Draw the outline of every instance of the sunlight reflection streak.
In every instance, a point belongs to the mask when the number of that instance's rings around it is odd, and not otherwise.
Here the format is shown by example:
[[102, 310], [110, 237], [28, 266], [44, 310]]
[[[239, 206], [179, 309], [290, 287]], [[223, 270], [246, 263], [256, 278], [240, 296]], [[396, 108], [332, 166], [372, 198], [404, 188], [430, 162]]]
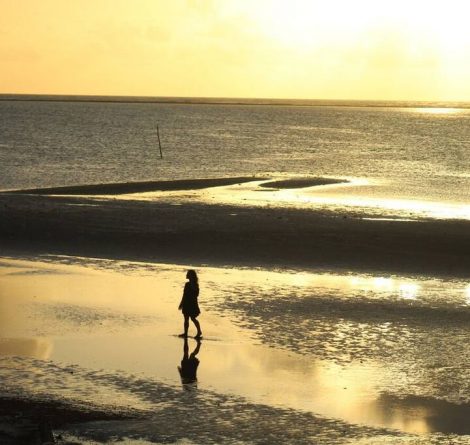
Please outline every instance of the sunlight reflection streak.
[[468, 110], [460, 108], [441, 108], [429, 107], [427, 108], [414, 108], [410, 109], [411, 112], [418, 113], [426, 114], [439, 115], [449, 115], [460, 114], [468, 111]]
[[399, 286], [399, 290], [400, 296], [404, 299], [412, 300], [416, 300], [417, 299], [417, 295], [420, 288], [420, 286], [416, 284], [408, 283], [404, 283]]

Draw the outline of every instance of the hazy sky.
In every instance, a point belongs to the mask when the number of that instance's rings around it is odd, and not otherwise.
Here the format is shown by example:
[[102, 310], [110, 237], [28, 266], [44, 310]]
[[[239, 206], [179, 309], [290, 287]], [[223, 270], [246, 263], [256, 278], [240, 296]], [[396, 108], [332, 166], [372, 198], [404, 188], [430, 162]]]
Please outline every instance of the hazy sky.
[[470, 100], [470, 0], [199, 0], [0, 0], [0, 93], [13, 93], [244, 97], [343, 99]]

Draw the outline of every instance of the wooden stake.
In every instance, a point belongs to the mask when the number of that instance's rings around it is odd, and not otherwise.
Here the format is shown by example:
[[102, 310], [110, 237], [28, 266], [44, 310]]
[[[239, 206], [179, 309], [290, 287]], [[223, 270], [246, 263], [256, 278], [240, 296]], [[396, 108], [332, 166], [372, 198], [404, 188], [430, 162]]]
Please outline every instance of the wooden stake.
[[160, 154], [160, 158], [163, 159], [162, 149], [160, 140], [159, 131], [159, 127], [157, 123], [157, 132], [158, 142]]

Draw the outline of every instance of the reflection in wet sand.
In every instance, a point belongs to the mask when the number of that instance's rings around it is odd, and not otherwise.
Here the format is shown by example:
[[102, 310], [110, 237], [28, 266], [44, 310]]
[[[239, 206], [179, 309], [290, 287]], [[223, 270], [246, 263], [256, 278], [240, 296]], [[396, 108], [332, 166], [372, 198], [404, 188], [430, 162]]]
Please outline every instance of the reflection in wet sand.
[[401, 398], [392, 395], [384, 394], [379, 397], [374, 406], [377, 412], [383, 416], [383, 423], [389, 425], [394, 428], [421, 433], [425, 433], [431, 431], [438, 431], [444, 433], [450, 433], [462, 435], [470, 435], [470, 424], [467, 419], [470, 419], [470, 404], [458, 404], [450, 403], [444, 400], [439, 400], [431, 398], [416, 396], [408, 396]]
[[178, 366], [178, 369], [184, 389], [195, 389], [197, 386], [197, 370], [200, 363], [199, 359], [197, 357], [201, 347], [201, 340], [199, 339], [196, 340], [196, 346], [193, 351], [189, 355], [189, 348], [188, 341], [187, 337], [184, 338], [183, 353], [183, 357], [180, 366]]
[[12, 339], [0, 338], [0, 356], [16, 356], [31, 357], [39, 359], [46, 360], [50, 358], [52, 353], [53, 347], [52, 343], [49, 339], [41, 338], [19, 339]]
[[466, 288], [465, 295], [465, 299], [464, 304], [469, 305], [470, 307], [470, 285]]
[[[101, 371], [127, 375], [123, 388], [132, 391], [139, 375], [139, 382], [163, 381], [175, 388], [199, 386], [197, 393], [235, 395], [255, 404], [310, 413], [355, 424], [364, 424], [421, 433], [436, 431], [462, 433], [466, 429], [461, 419], [468, 414], [469, 395], [467, 362], [469, 338], [468, 283], [461, 281], [414, 279], [410, 277], [325, 274], [200, 268], [206, 340], [203, 347], [191, 340], [183, 343], [183, 356], [181, 360], [181, 339], [174, 337], [181, 320], [177, 307], [181, 295], [181, 271], [188, 267], [108, 261], [87, 266], [57, 265], [60, 274], [34, 274], [20, 275], [0, 272], [2, 291], [1, 305], [9, 311], [10, 321], [2, 314], [0, 351], [8, 355], [26, 355], [70, 367], [81, 366], [99, 379]], [[16, 357], [14, 366], [2, 368], [12, 387], [31, 388], [45, 394], [52, 390], [46, 383], [24, 385], [23, 379], [31, 374], [15, 374], [21, 359]], [[137, 389], [131, 400], [134, 407], [147, 406], [147, 394]], [[42, 263], [22, 262], [22, 267], [43, 267]], [[47, 365], [36, 362], [29, 365], [39, 369]], [[35, 337], [31, 340], [10, 340], [24, 337]], [[62, 387], [57, 383], [56, 394], [61, 394]], [[112, 400], [110, 395], [102, 394], [103, 400]], [[174, 369], [178, 362], [181, 368], [179, 374]], [[43, 343], [39, 335], [51, 338]]]
[[[429, 398], [410, 396], [399, 397], [383, 393], [377, 394], [377, 385], [383, 378], [392, 380], [397, 377], [393, 370], [379, 363], [353, 364], [346, 367], [332, 364], [330, 362], [301, 357], [269, 348], [232, 348], [234, 363], [240, 373], [240, 378], [232, 377], [230, 384], [226, 384], [225, 388], [218, 386], [220, 377], [206, 370], [214, 365], [217, 355], [204, 356], [205, 369], [201, 378], [213, 383], [212, 387], [226, 392], [240, 394], [248, 399], [274, 406], [287, 407], [318, 413], [333, 418], [340, 418], [352, 423], [387, 427], [413, 433], [427, 433], [435, 431], [462, 434], [469, 434], [469, 425], [462, 420], [469, 414], [470, 405], [466, 404], [461, 405]], [[217, 369], [221, 376], [233, 375], [233, 371], [219, 366]]]
[[399, 288], [400, 296], [405, 299], [412, 300], [413, 300], [417, 299], [417, 295], [419, 290], [419, 285], [413, 284], [401, 284]]

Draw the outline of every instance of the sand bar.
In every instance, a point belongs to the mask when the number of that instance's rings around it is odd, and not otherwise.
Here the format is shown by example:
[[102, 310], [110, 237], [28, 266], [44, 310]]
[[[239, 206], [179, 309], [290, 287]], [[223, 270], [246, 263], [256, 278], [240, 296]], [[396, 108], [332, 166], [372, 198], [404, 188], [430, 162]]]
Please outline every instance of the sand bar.
[[320, 178], [299, 178], [273, 181], [265, 182], [261, 184], [262, 187], [273, 188], [287, 189], [302, 188], [325, 185], [346, 183], [349, 182], [343, 179], [339, 179], [319, 177]]
[[246, 177], [231, 177], [229, 178], [199, 179], [190, 179], [166, 181], [152, 181], [138, 182], [116, 183], [92, 184], [73, 186], [54, 187], [16, 190], [7, 193], [31, 194], [50, 195], [115, 195], [161, 191], [195, 190], [219, 186], [225, 186], [262, 179], [264, 178]]

